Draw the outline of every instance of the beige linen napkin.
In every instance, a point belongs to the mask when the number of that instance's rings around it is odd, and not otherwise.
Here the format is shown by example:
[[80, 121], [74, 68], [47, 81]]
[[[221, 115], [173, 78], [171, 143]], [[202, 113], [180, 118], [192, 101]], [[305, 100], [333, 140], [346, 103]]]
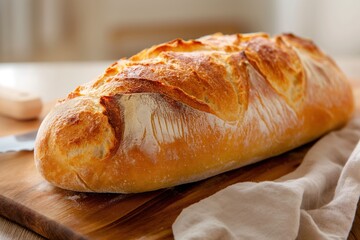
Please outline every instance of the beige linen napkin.
[[302, 163], [295, 171], [275, 181], [267, 181], [258, 183], [250, 182], [245, 182], [232, 185], [199, 202], [194, 204], [183, 210], [174, 223], [172, 227], [175, 239], [310, 239], [346, 239], [351, 228], [360, 194], [360, 142], [360, 117], [358, 116], [351, 121], [345, 128], [328, 134], [321, 139], [309, 150]]

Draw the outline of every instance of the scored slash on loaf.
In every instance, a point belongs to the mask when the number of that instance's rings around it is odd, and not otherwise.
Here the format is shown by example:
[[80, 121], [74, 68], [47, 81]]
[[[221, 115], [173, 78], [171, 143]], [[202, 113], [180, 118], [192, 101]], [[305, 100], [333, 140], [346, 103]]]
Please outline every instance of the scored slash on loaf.
[[96, 80], [80, 86], [57, 104], [44, 120], [39, 130], [35, 148], [35, 160], [37, 168], [46, 180], [61, 188], [78, 191], [127, 193], [149, 191], [199, 180], [280, 154], [317, 138], [333, 129], [343, 126], [350, 118], [354, 108], [351, 88], [344, 75], [330, 58], [317, 48], [313, 42], [290, 34], [285, 34], [271, 37], [264, 33], [226, 35], [216, 34], [189, 41], [178, 39], [146, 49], [134, 56], [115, 62]]

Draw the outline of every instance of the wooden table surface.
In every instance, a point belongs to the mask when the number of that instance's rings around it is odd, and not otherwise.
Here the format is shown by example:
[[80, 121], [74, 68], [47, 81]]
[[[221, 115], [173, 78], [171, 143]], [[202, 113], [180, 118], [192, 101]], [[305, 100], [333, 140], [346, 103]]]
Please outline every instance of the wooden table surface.
[[[0, 64], [0, 85], [13, 86], [21, 86], [22, 90], [30, 90], [40, 95], [43, 100], [48, 101], [53, 97], [59, 97], [55, 94], [62, 94], [62, 91], [68, 91], [69, 85], [73, 89], [73, 84], [77, 85], [94, 78], [101, 73], [104, 68], [108, 65], [108, 62], [100, 62], [98, 63], [86, 63], [44, 64]], [[25, 239], [34, 240], [43, 238], [39, 235], [0, 216], [0, 239]], [[40, 120], [25, 121], [21, 122], [8, 118], [0, 117], [0, 136], [25, 132], [34, 129], [40, 124]], [[341, 59], [338, 63], [350, 78], [353, 84], [356, 89], [355, 96], [357, 103], [358, 109], [360, 109], [360, 59]], [[356, 239], [360, 240], [360, 201], [358, 207], [352, 228], [348, 239]], [[49, 80], [49, 65], [51, 70], [58, 73], [57, 79], [62, 79], [63, 76], [62, 84], [54, 86], [48, 83], [47, 87], [52, 89], [52, 91], [45, 88], [41, 83]], [[30, 79], [25, 77], [21, 79], [8, 73], [12, 71], [18, 72], [25, 71], [29, 71], [35, 73], [38, 78]], [[50, 103], [44, 107], [42, 115], [45, 115], [52, 104]], [[77, 81], [71, 81], [76, 76]], [[41, 87], [36, 88], [36, 84], [41, 85]], [[14, 78], [9, 82], [9, 77]], [[19, 73], [19, 76], [25, 76]], [[27, 83], [24, 86], [24, 81]], [[87, 71], [88, 68], [92, 70]]]

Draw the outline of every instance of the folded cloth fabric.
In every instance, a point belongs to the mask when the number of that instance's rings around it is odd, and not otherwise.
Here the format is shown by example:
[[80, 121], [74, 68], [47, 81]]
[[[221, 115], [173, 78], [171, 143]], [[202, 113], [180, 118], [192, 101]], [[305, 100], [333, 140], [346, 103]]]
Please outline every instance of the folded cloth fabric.
[[266, 181], [258, 183], [250, 182], [237, 183], [226, 188], [203, 200], [184, 209], [173, 224], [172, 228], [175, 239], [303, 239], [346, 239], [351, 229], [360, 193], [360, 126], [360, 116], [357, 116], [343, 129], [329, 133], [321, 139], [309, 150], [300, 166], [293, 172], [275, 181]]

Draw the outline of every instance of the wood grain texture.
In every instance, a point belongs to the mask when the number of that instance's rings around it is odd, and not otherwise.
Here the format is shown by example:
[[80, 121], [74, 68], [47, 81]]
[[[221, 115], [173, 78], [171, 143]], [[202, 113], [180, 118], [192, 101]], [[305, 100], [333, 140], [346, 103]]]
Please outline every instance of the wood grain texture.
[[0, 217], [0, 239], [3, 240], [25, 239], [28, 240], [40, 240], [44, 239], [43, 237], [17, 224], [7, 219]]

